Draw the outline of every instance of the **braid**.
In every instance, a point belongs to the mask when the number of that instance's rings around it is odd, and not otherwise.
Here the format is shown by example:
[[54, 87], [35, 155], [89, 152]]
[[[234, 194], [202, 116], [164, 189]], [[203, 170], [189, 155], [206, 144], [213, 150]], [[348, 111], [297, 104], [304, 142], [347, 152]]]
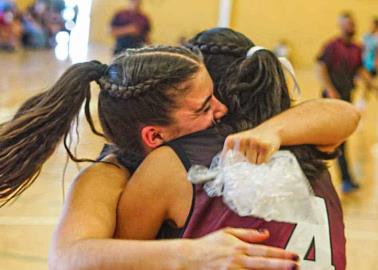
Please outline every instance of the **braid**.
[[[130, 74], [129, 76], [125, 76], [124, 71], [119, 70], [119, 62], [123, 65], [128, 65], [125, 61], [129, 58], [139, 58], [142, 62], [144, 58], [157, 57], [161, 56], [166, 57], [179, 58], [191, 62], [197, 66], [202, 58], [200, 54], [194, 54], [188, 49], [183, 47], [165, 46], [156, 46], [152, 47], [146, 47], [135, 49], [127, 49], [124, 54], [119, 55], [114, 61], [114, 64], [109, 67], [107, 71], [97, 82], [103, 92], [112, 97], [119, 98], [124, 100], [142, 97], [143, 96], [152, 89], [156, 88], [161, 85], [167, 82], [169, 84], [165, 75], [165, 74], [156, 75], [154, 72], [154, 78], [135, 79], [135, 74]], [[118, 76], [121, 73], [124, 75], [121, 80]]]
[[142, 82], [135, 85], [120, 85], [113, 83], [109, 81], [104, 77], [102, 77], [98, 82], [99, 85], [102, 91], [105, 91], [108, 95], [112, 97], [124, 99], [137, 98], [143, 96], [150, 89], [157, 85], [162, 81], [158, 79], [150, 79]]
[[187, 93], [189, 87], [180, 87], [182, 83], [189, 81], [200, 69], [203, 62], [201, 54], [196, 54], [183, 47], [160, 46], [128, 49], [114, 60], [105, 74], [97, 81], [101, 89], [98, 108], [100, 121], [107, 138], [117, 147], [117, 153], [121, 153], [132, 163], [142, 160], [146, 153], [140, 134], [142, 127], [148, 125], [155, 125], [166, 126], [173, 123], [172, 113], [178, 106], [178, 100]]
[[198, 50], [205, 54], [218, 55], [216, 54], [223, 55], [230, 55], [240, 57], [245, 55], [246, 48], [242, 48], [232, 44], [217, 44], [213, 42], [207, 42], [209, 43], [201, 42], [195, 42], [191, 43], [186, 43], [185, 47], [193, 51]]

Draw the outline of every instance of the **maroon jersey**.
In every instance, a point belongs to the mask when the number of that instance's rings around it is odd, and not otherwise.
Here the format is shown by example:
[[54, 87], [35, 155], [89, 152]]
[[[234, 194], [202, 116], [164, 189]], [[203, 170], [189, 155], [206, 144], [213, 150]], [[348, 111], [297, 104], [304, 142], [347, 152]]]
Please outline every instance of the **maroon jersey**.
[[[192, 208], [192, 212], [183, 235], [186, 238], [197, 238], [225, 227], [233, 227], [263, 229], [268, 229], [271, 235], [265, 244], [293, 251], [300, 255], [302, 262], [302, 269], [319, 270], [343, 270], [346, 266], [344, 229], [342, 209], [339, 199], [331, 181], [329, 173], [325, 171], [317, 181], [312, 181], [311, 185], [316, 196], [317, 214], [324, 221], [320, 224], [304, 224], [271, 221], [269, 222], [252, 216], [248, 217], [240, 217], [224, 204], [221, 197], [210, 198], [203, 189], [201, 185], [196, 185]], [[169, 144], [175, 150], [187, 169], [196, 164], [209, 166], [213, 157], [222, 149], [224, 139], [212, 129], [181, 138]]]

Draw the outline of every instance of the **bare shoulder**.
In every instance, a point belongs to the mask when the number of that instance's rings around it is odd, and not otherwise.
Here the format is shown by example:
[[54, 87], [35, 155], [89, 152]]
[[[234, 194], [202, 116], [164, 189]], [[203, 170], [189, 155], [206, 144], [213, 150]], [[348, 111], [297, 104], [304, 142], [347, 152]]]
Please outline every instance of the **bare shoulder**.
[[109, 155], [102, 160], [103, 162], [97, 162], [82, 170], [75, 180], [75, 184], [87, 184], [98, 185], [103, 186], [104, 182], [108, 183], [109, 185], [118, 186], [124, 186], [127, 182], [130, 176], [130, 174], [128, 170], [120, 165], [114, 155]]
[[135, 174], [139, 179], [144, 179], [144, 181], [148, 181], [148, 179], [153, 179], [155, 180], [154, 184], [160, 183], [159, 185], [163, 183], [168, 184], [179, 178], [179, 176], [186, 175], [186, 171], [181, 161], [177, 155], [169, 146], [163, 146], [156, 149], [149, 154], [145, 159], [138, 169]]
[[162, 201], [165, 206], [170, 209], [179, 202], [187, 197], [191, 198], [192, 194], [192, 186], [187, 179], [187, 173], [185, 168], [180, 159], [174, 151], [174, 150], [167, 146], [163, 146], [155, 150], [149, 154], [129, 181], [128, 187], [135, 187], [140, 190], [140, 193], [144, 193], [147, 197], [153, 201]]
[[[123, 192], [119, 201], [117, 215], [117, 237], [123, 238], [146, 239], [153, 239], [156, 235], [164, 220], [171, 220], [178, 226], [182, 226], [189, 210], [192, 196], [192, 186], [186, 179], [186, 171], [179, 158], [171, 148], [163, 146], [155, 150], [148, 155], [132, 176]], [[141, 228], [140, 224], [145, 224]]]

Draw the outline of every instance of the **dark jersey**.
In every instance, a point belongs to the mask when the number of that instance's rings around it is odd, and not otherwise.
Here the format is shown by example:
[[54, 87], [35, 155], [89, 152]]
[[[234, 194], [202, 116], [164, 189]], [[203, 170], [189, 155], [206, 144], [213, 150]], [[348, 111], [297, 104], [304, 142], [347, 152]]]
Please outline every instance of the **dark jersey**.
[[324, 48], [320, 53], [318, 57], [318, 61], [325, 63], [330, 79], [332, 83], [339, 93], [342, 99], [349, 101], [351, 100], [351, 92], [354, 87], [354, 80], [360, 67], [362, 67], [362, 51], [361, 47], [353, 43], [347, 43], [340, 38], [338, 38], [326, 44]]
[[[323, 221], [322, 225], [279, 222], [273, 221], [269, 222], [252, 216], [248, 217], [240, 217], [224, 204], [221, 197], [209, 198], [201, 185], [195, 185], [194, 204], [192, 213], [183, 236], [187, 238], [197, 238], [227, 226], [260, 229], [268, 229], [271, 235], [265, 244], [297, 252], [302, 259], [302, 269], [322, 270], [331, 269], [344, 270], [346, 264], [344, 227], [342, 210], [339, 199], [332, 184], [329, 173], [325, 171], [318, 180], [310, 182], [316, 196], [317, 213]], [[175, 151], [187, 169], [196, 164], [209, 166], [213, 157], [223, 148], [224, 137], [220, 136], [213, 128], [175, 140], [169, 144]]]

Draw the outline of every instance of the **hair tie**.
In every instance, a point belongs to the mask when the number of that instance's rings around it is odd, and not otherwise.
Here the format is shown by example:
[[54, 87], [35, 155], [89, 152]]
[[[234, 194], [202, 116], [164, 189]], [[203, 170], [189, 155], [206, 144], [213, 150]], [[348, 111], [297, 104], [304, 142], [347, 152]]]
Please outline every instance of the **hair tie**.
[[297, 79], [295, 73], [293, 66], [289, 60], [285, 57], [278, 57], [279, 60], [281, 64], [288, 72], [292, 78], [294, 82], [294, 92], [298, 95], [296, 96], [301, 97], [301, 90]]
[[97, 60], [92, 60], [91, 62], [95, 64], [99, 65], [99, 68], [101, 76], [105, 75], [107, 71], [109, 66], [106, 64], [104, 64]]
[[246, 57], [249, 58], [253, 56], [257, 51], [263, 50], [267, 50], [266, 48], [259, 46], [254, 46], [250, 48], [247, 52]]
[[[285, 57], [278, 57], [278, 59], [283, 67], [285, 69], [286, 69], [292, 78], [294, 82], [294, 91], [300, 98], [301, 94], [301, 89], [300, 89], [298, 81], [296, 77], [294, 69], [290, 61]], [[261, 50], [269, 50], [261, 46], [254, 46], [250, 48], [247, 53], [246, 56], [248, 58], [252, 57], [255, 53]]]

